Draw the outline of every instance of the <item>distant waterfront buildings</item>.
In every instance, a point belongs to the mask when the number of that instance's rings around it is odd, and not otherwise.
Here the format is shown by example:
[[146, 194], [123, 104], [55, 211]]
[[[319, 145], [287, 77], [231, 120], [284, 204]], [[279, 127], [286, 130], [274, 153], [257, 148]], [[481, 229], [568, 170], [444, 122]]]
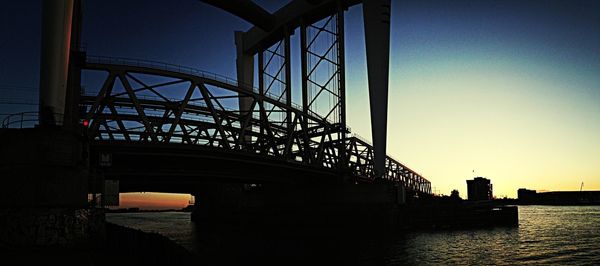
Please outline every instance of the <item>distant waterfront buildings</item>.
[[481, 177], [476, 177], [472, 180], [467, 180], [468, 200], [490, 200], [493, 198], [492, 189], [492, 185], [489, 179]]
[[555, 191], [536, 193], [538, 191], [522, 188], [518, 190], [518, 199], [520, 204], [529, 204], [552, 205], [596, 205], [600, 204], [600, 191]]
[[537, 194], [536, 190], [532, 190], [523, 188], [519, 188], [517, 193], [518, 195], [518, 200], [522, 203], [529, 203], [533, 202], [537, 200]]

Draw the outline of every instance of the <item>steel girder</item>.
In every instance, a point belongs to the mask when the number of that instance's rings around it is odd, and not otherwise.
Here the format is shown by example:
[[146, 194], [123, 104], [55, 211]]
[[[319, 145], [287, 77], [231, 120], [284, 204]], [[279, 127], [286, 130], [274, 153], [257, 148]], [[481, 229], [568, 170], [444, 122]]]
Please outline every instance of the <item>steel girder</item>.
[[[346, 141], [347, 159], [348, 165], [351, 174], [361, 180], [371, 181], [375, 179], [376, 177], [374, 169], [374, 154], [372, 144], [356, 136], [350, 138]], [[431, 194], [431, 189], [430, 182], [419, 174], [389, 156], [386, 159], [386, 164], [385, 171], [382, 177], [383, 179], [403, 184], [407, 189], [418, 192], [429, 194]]]
[[339, 12], [313, 24], [307, 25], [303, 24], [300, 28], [301, 35], [302, 69], [303, 105], [306, 111], [336, 123], [341, 123], [345, 117], [343, 105], [345, 92], [343, 75], [345, 70], [343, 59], [343, 12]]
[[[102, 72], [106, 73], [94, 88], [85, 85], [86, 91], [81, 98], [81, 104], [85, 112], [84, 118], [89, 121], [89, 137], [98, 140], [113, 140], [158, 142], [206, 145], [222, 148], [248, 151], [273, 156], [283, 156], [288, 159], [331, 168], [339, 168], [336, 156], [326, 143], [333, 141], [341, 126], [324, 121], [314, 116], [302, 114], [302, 111], [278, 100], [278, 96], [266, 93], [261, 94], [255, 89], [240, 88], [235, 81], [219, 77], [213, 74], [187, 69], [187, 73], [176, 66], [157, 65], [153, 62], [133, 61], [111, 58], [97, 58], [89, 57], [84, 67], [84, 77], [86, 72]], [[250, 112], [240, 112], [238, 103], [241, 98], [252, 99]], [[278, 113], [291, 114], [290, 121], [273, 121], [268, 118]]]
[[[159, 143], [175, 143], [191, 145], [201, 145], [230, 150], [284, 158], [289, 161], [338, 170], [354, 178], [357, 182], [374, 180], [372, 146], [356, 137], [340, 139], [339, 135], [348, 133], [343, 125], [331, 122], [303, 111], [301, 107], [280, 101], [280, 96], [261, 92], [255, 88], [240, 88], [236, 81], [198, 70], [154, 62], [98, 57], [88, 57], [83, 74], [84, 80], [92, 80], [85, 75], [104, 74], [96, 80], [96, 84], [85, 84], [85, 91], [81, 97], [82, 117], [89, 122], [87, 133], [91, 141], [113, 141]], [[400, 182], [410, 189], [430, 194], [429, 182], [413, 171], [388, 157], [386, 165], [386, 174], [384, 178], [394, 182]], [[241, 98], [252, 99], [250, 111], [241, 111], [238, 106]], [[268, 116], [280, 112], [286, 117], [285, 123], [270, 120]]]

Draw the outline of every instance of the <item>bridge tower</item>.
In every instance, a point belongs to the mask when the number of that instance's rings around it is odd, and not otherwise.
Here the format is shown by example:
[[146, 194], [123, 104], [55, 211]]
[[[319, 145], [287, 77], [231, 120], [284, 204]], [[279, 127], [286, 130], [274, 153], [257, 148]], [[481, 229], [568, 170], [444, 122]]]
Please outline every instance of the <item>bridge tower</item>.
[[[261, 94], [271, 94], [291, 108], [291, 36], [298, 27], [300, 34], [301, 81], [302, 109], [305, 115], [314, 115], [339, 126], [335, 136], [340, 154], [345, 154], [346, 124], [345, 83], [344, 12], [348, 7], [363, 1], [343, 1], [339, 0], [319, 1], [293, 1], [272, 15], [250, 1], [237, 1], [229, 2], [205, 0], [203, 1], [230, 12], [252, 23], [256, 26], [246, 32], [235, 31], [235, 39], [237, 50], [237, 76], [239, 85], [251, 89], [254, 82], [255, 73], [258, 78], [258, 89]], [[363, 6], [371, 118], [371, 124], [375, 155], [374, 165], [375, 175], [380, 178], [385, 172], [389, 58], [390, 0], [376, 0], [363, 2]], [[264, 108], [270, 109], [261, 119], [270, 122], [276, 121], [289, 127], [293, 126], [293, 114], [266, 104]], [[318, 159], [310, 155], [310, 141], [304, 140], [303, 162], [309, 162]], [[250, 112], [252, 99], [248, 98], [239, 102], [240, 110]], [[310, 121], [304, 120], [300, 127], [311, 128]], [[258, 69], [253, 69], [256, 57]], [[345, 166], [345, 162], [339, 162], [341, 166]]]
[[68, 0], [66, 1], [48, 1], [43, 3], [42, 53], [40, 68], [40, 114], [39, 119], [40, 125], [62, 126], [65, 107], [71, 41], [73, 16], [74, 0]]
[[390, 0], [369, 0], [363, 2], [363, 9], [367, 60], [368, 80], [370, 105], [372, 138], [374, 149], [374, 168], [376, 176], [379, 177], [384, 174], [386, 165], [385, 164], [387, 135], [387, 114], [388, 98], [389, 52], [390, 18], [391, 14], [390, 5]]
[[57, 126], [72, 129], [78, 121], [78, 99], [80, 83], [80, 68], [84, 58], [79, 51], [80, 45], [82, 6], [81, 0], [65, 0], [63, 1], [44, 1], [43, 5], [41, 58], [40, 69], [39, 116], [39, 125], [44, 126]]

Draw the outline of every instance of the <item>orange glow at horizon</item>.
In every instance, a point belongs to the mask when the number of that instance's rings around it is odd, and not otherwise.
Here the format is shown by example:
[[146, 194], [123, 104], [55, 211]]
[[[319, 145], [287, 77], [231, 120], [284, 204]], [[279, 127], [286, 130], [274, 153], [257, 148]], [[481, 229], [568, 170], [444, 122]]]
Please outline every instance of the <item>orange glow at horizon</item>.
[[120, 193], [120, 204], [117, 208], [129, 208], [152, 209], [160, 210], [169, 209], [180, 209], [188, 206], [191, 196], [190, 194], [159, 193], [151, 192], [138, 192], [134, 193]]

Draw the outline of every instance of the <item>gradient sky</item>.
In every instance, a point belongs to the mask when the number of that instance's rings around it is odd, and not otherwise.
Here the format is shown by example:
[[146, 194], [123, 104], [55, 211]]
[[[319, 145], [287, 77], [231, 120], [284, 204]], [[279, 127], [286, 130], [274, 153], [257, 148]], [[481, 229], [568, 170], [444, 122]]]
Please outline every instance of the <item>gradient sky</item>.
[[[388, 153], [430, 180], [436, 192], [447, 194], [454, 188], [466, 197], [466, 180], [476, 175], [491, 178], [496, 196], [516, 197], [516, 189], [523, 187], [540, 190], [578, 190], [582, 181], [586, 190], [600, 190], [600, 1], [478, 1], [392, 1], [389, 116], [388, 121]], [[111, 1], [86, 0], [83, 38], [89, 54], [154, 60], [194, 67], [235, 78], [235, 51], [232, 31], [249, 29], [250, 24], [223, 11], [194, 0], [160, 1]], [[5, 102], [36, 103], [39, 74], [41, 1], [11, 1], [0, 13], [0, 113], [37, 109], [34, 105], [9, 104]], [[370, 140], [370, 129], [361, 6], [355, 6], [346, 12], [346, 62], [348, 122], [353, 131]], [[256, 1], [272, 12], [283, 5], [282, 1]], [[142, 196], [124, 195], [124, 202], [132, 202], [154, 195], [148, 192]], [[182, 195], [175, 198], [185, 206], [190, 196]], [[155, 197], [166, 202], [165, 195]], [[299, 75], [292, 81], [299, 85]], [[295, 56], [293, 64], [298, 64], [299, 58]]]

